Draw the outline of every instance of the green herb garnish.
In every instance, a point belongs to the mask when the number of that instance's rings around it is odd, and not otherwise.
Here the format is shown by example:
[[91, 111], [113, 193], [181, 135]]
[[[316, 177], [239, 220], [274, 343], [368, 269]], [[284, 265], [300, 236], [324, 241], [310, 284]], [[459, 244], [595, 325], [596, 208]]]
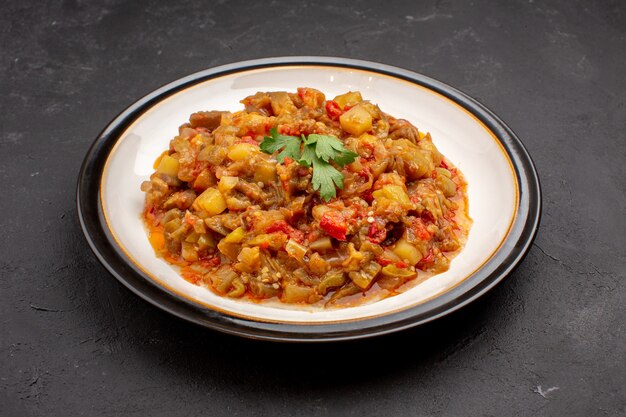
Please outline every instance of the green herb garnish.
[[301, 153], [301, 138], [279, 134], [276, 128], [272, 128], [270, 131], [271, 137], [265, 136], [263, 141], [260, 145], [260, 150], [268, 154], [272, 154], [282, 149], [282, 150], [277, 156], [278, 163], [283, 163], [286, 156], [294, 160], [299, 160]]
[[336, 196], [336, 187], [343, 190], [343, 174], [333, 166], [331, 162], [341, 167], [353, 162], [358, 155], [344, 147], [342, 142], [336, 136], [313, 134], [299, 137], [282, 135], [278, 133], [277, 129], [273, 127], [270, 131], [271, 136], [266, 136], [260, 146], [261, 151], [270, 154], [280, 151], [277, 156], [277, 161], [283, 164], [285, 157], [289, 157], [304, 166], [313, 168], [312, 184], [315, 191], [319, 190], [320, 195], [324, 201], [328, 201]]

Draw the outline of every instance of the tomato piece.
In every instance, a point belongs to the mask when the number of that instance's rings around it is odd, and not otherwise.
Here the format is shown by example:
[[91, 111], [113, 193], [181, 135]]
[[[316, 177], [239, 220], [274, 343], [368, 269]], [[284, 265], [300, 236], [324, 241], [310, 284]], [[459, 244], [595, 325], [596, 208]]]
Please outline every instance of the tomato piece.
[[187, 281], [193, 284], [197, 284], [201, 281], [202, 275], [197, 272], [192, 270], [188, 268], [184, 268], [181, 272], [182, 277]]
[[292, 229], [292, 230], [289, 235], [291, 239], [292, 239], [299, 243], [303, 243], [304, 242], [305, 234], [300, 230], [296, 229]]
[[382, 266], [386, 266], [394, 262], [390, 260], [380, 257], [379, 256], [376, 260], [376, 262]]
[[440, 168], [441, 167], [445, 169], [449, 169], [449, 167], [446, 163], [446, 162], [442, 160], [440, 164]]
[[338, 120], [339, 118], [343, 113], [342, 109], [341, 108], [338, 103], [337, 103], [333, 100], [328, 100], [330, 101], [326, 101], [325, 107], [327, 115], [328, 115], [331, 120]]
[[197, 221], [197, 217], [190, 215], [192, 214], [188, 211], [185, 212], [184, 221], [187, 223], [193, 226], [196, 222]]
[[198, 176], [208, 165], [209, 164], [205, 161], [195, 161], [192, 172], [192, 175], [194, 178]]
[[435, 218], [431, 212], [427, 210], [424, 210], [421, 215], [421, 218], [424, 222], [429, 223], [433, 223], [435, 222]]
[[299, 136], [301, 135], [301, 131], [296, 127], [286, 125], [282, 125], [278, 127], [278, 132], [281, 134], [289, 136]]
[[212, 268], [220, 265], [221, 264], [221, 260], [219, 256], [212, 256], [214, 257], [204, 260], [202, 260], [200, 265], [203, 267], [208, 268]]
[[289, 233], [292, 228], [284, 221], [279, 221], [267, 227], [266, 232], [267, 233], [282, 232], [286, 234], [290, 234]]
[[270, 233], [281, 232], [286, 234], [292, 239], [300, 243], [304, 242], [304, 233], [301, 231], [291, 226], [284, 221], [279, 221], [274, 223], [266, 228], [266, 233]]
[[254, 140], [252, 136], [248, 135], [246, 135], [235, 141], [236, 144], [242, 143], [246, 143], [251, 144], [257, 146], [259, 146], [259, 143], [255, 140]]
[[433, 264], [435, 259], [433, 248], [430, 248], [426, 256], [419, 261], [417, 265], [417, 268], [422, 269], [426, 268]]
[[426, 225], [424, 221], [421, 219], [417, 219], [411, 226], [412, 229], [417, 237], [419, 237], [421, 240], [428, 241], [432, 238], [432, 233], [428, 230]]
[[320, 228], [326, 232], [330, 236], [342, 241], [346, 240], [347, 223], [344, 217], [339, 213], [334, 211], [330, 211], [325, 213], [322, 217], [320, 221]]
[[385, 226], [381, 224], [377, 223], [371, 223], [368, 233], [368, 240], [373, 243], [378, 244], [382, 243], [386, 239], [387, 235], [387, 230]]
[[371, 175], [371, 171], [369, 167], [368, 166], [364, 166], [362, 170], [357, 173], [360, 177], [366, 180], [366, 181], [369, 180], [369, 176]]

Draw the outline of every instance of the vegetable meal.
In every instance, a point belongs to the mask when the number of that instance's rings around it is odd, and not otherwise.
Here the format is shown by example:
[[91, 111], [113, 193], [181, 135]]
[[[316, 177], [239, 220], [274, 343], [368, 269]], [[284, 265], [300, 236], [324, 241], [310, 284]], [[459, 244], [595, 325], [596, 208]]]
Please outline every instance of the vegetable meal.
[[328, 101], [323, 93], [312, 88], [298, 88], [297, 92], [259, 92], [242, 100], [244, 111], [202, 111], [192, 114], [155, 163], [155, 172], [140, 187], [145, 193], [144, 217], [150, 242], [158, 256], [179, 267], [183, 278], [225, 297], [292, 304], [344, 307], [377, 300], [400, 293], [434, 275], [447, 270], [452, 258], [462, 249], [471, 223], [467, 213], [466, 184], [461, 172], [437, 150], [429, 135], [408, 122], [385, 113], [376, 105], [362, 98], [360, 92], [348, 92]]

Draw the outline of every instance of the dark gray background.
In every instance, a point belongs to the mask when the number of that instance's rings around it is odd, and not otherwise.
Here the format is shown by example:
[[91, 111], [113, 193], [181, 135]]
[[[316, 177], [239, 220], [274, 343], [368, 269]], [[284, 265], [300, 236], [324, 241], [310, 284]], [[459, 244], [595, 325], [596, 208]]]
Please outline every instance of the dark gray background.
[[[111, 416], [290, 415], [613, 416], [626, 414], [625, 363], [626, 169], [626, 9], [624, 1], [392, 2], [356, 1], [294, 6], [279, 2], [245, 1], [202, 3], [197, 1], [156, 3], [113, 1], [91, 4], [82, 1], [42, 2], [4, 0], [0, 17], [0, 250], [0, 415], [5, 416]], [[245, 59], [282, 55], [333, 55], [378, 61], [424, 73], [466, 91], [500, 115], [520, 135], [536, 162], [544, 192], [543, 220], [537, 240], [522, 266], [502, 285], [467, 309], [423, 328], [369, 341], [319, 346], [280, 345], [243, 340], [192, 326], [154, 308], [118, 284], [93, 257], [79, 229], [74, 200], [76, 176], [87, 148], [105, 124], [132, 101], [164, 83], [204, 68]]]

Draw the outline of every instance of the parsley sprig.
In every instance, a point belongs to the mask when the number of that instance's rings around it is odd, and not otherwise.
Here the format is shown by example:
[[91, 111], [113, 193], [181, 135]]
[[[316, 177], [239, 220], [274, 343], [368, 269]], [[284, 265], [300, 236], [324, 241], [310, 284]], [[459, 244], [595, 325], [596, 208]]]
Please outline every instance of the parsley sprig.
[[271, 137], [265, 136], [263, 142], [260, 143], [260, 150], [270, 155], [280, 150], [276, 157], [279, 163], [284, 163], [285, 156], [295, 160], [299, 160], [301, 153], [301, 146], [302, 142], [300, 138], [298, 137], [279, 134], [276, 128], [272, 128], [270, 131]]
[[276, 128], [272, 128], [269, 136], [265, 136], [260, 145], [261, 151], [270, 154], [278, 152], [277, 157], [278, 163], [284, 163], [284, 159], [288, 157], [307, 167], [312, 167], [313, 171], [312, 181], [313, 189], [319, 192], [324, 202], [336, 197], [336, 187], [343, 190], [344, 184], [344, 177], [332, 164], [342, 167], [353, 162], [358, 155], [344, 147], [342, 142], [334, 136], [328, 135], [310, 134], [306, 138], [304, 134], [299, 137], [279, 134]]

